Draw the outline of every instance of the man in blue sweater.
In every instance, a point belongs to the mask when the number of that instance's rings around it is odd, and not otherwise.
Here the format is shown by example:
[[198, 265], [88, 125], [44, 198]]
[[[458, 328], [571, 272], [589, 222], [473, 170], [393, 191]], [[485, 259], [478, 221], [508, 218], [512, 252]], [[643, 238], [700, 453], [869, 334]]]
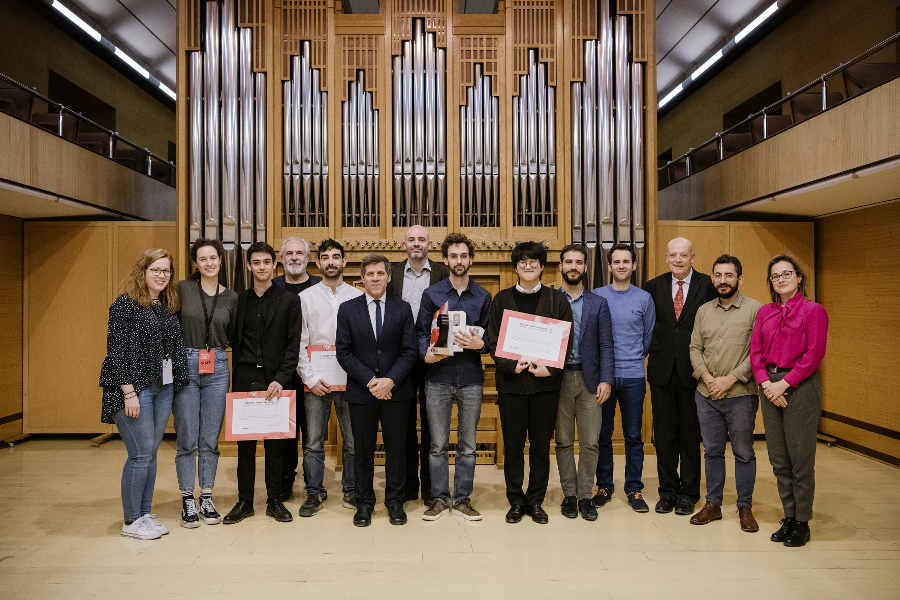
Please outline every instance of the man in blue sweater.
[[643, 444], [641, 434], [643, 403], [646, 391], [644, 360], [648, 353], [655, 320], [655, 306], [649, 293], [629, 283], [636, 268], [636, 257], [633, 247], [627, 244], [616, 244], [608, 254], [611, 283], [592, 292], [606, 299], [611, 313], [615, 366], [615, 380], [610, 401], [604, 403], [599, 444], [599, 454], [596, 472], [598, 492], [593, 499], [594, 506], [601, 507], [610, 500], [613, 492], [613, 455], [611, 438], [614, 427], [615, 407], [618, 402], [622, 416], [626, 458], [625, 475], [625, 491], [629, 504], [636, 512], [645, 513], [650, 510], [642, 495]]

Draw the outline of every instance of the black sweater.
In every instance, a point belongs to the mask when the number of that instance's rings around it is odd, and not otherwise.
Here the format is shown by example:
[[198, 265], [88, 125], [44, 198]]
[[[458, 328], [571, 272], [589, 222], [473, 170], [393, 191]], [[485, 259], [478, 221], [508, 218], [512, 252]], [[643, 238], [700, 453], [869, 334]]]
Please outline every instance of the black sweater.
[[[547, 391], [558, 391], [561, 384], [562, 370], [548, 367], [552, 376], [542, 378], [534, 376], [526, 370], [518, 374], [514, 372], [516, 361], [496, 356], [496, 349], [504, 310], [527, 312], [516, 301], [517, 293], [514, 286], [500, 291], [493, 300], [485, 340], [487, 346], [496, 364], [496, 383], [498, 392], [509, 394], [528, 394]], [[537, 307], [532, 314], [572, 322], [572, 313], [570, 305], [563, 295], [549, 286], [543, 285], [537, 293]], [[572, 336], [570, 336], [567, 354], [571, 351]]]

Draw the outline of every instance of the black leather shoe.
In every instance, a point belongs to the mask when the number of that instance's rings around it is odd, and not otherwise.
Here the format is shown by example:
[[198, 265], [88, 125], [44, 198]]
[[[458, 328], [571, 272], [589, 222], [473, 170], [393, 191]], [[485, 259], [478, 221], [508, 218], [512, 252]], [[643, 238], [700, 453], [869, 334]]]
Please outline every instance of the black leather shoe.
[[677, 500], [675, 506], [675, 514], [684, 516], [685, 515], [691, 515], [694, 511], [695, 505], [696, 503], [692, 501], [686, 496], [680, 496]]
[[784, 545], [788, 547], [803, 547], [810, 539], [810, 530], [807, 522], [795, 521], [788, 535], [784, 541]]
[[549, 520], [549, 517], [540, 504], [529, 506], [526, 511], [531, 517], [534, 522], [540, 524], [547, 524]]
[[770, 536], [770, 540], [777, 543], [783, 543], [788, 537], [796, 522], [794, 518], [790, 517], [787, 517], [781, 520], [781, 527]]
[[654, 509], [656, 513], [664, 514], [672, 512], [675, 506], [674, 500], [670, 497], [664, 496], [657, 502]]
[[608, 503], [611, 498], [611, 492], [604, 488], [600, 488], [597, 493], [592, 499], [594, 506], [598, 508], [603, 506]]
[[273, 517], [276, 521], [283, 522], [290, 522], [294, 519], [291, 514], [280, 500], [271, 500], [267, 502], [266, 515]]
[[247, 502], [239, 500], [224, 518], [224, 524], [233, 524], [239, 522], [245, 518], [253, 515], [254, 513], [252, 502]]
[[422, 496], [423, 502], [426, 507], [430, 508], [434, 503], [434, 497], [429, 493], [427, 494], [423, 493]]
[[403, 505], [398, 503], [399, 504], [392, 504], [387, 506], [390, 524], [395, 525], [405, 525], [407, 522], [407, 516], [403, 507]]
[[370, 525], [373, 508], [367, 505], [359, 504], [353, 518], [353, 526], [362, 527], [366, 527]]
[[598, 513], [591, 499], [578, 499], [578, 510], [584, 520], [591, 521], [597, 521]]
[[578, 499], [574, 496], [565, 496], [561, 505], [561, 514], [566, 517], [573, 519], [578, 516]]
[[511, 524], [518, 523], [522, 520], [525, 511], [523, 506], [518, 504], [513, 504], [507, 513], [505, 518], [506, 522]]

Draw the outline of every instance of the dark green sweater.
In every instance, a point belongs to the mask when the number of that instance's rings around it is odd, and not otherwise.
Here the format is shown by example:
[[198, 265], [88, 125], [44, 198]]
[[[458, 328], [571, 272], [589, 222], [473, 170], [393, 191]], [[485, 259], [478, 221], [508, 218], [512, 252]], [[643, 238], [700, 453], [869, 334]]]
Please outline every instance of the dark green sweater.
[[[522, 312], [526, 312], [559, 320], [572, 321], [572, 312], [569, 303], [559, 291], [543, 284], [537, 294], [537, 305], [535, 311], [526, 311], [517, 300], [518, 293], [514, 287], [502, 290], [493, 299], [485, 340], [487, 346], [496, 364], [496, 383], [499, 394], [528, 394], [547, 391], [558, 391], [561, 384], [562, 370], [548, 367], [552, 376], [543, 378], [536, 377], [526, 370], [518, 374], [514, 372], [516, 361], [496, 356], [496, 348], [504, 309]], [[572, 339], [570, 335], [568, 353], [571, 352]]]

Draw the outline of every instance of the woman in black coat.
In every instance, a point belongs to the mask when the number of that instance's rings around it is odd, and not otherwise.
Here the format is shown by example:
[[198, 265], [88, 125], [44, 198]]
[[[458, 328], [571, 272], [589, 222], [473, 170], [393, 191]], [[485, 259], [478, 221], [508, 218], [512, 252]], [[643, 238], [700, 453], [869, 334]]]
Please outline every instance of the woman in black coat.
[[171, 413], [174, 392], [188, 382], [186, 356], [178, 314], [179, 302], [176, 287], [172, 285], [174, 266], [171, 255], [165, 249], [148, 249], [140, 256], [122, 286], [122, 292], [110, 306], [107, 341], [107, 354], [102, 367], [99, 382], [103, 389], [102, 422], [116, 424], [128, 453], [122, 476], [121, 490], [124, 513], [122, 535], [142, 539], [155, 539], [168, 532], [165, 526], [150, 513], [156, 475], [157, 451]]

